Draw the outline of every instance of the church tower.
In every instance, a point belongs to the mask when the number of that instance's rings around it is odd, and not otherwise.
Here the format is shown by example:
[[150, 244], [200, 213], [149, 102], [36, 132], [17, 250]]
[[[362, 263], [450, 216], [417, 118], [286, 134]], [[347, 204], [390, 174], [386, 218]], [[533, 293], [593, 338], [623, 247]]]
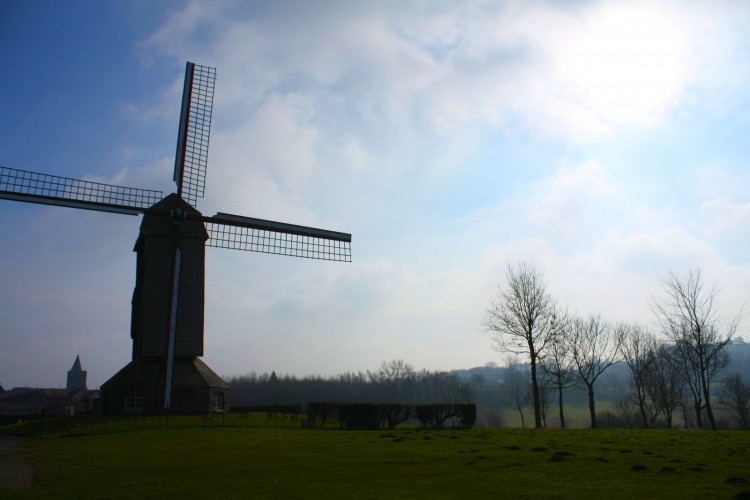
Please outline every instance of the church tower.
[[70, 393], [82, 389], [87, 389], [86, 383], [87, 371], [82, 370], [79, 356], [77, 354], [72, 368], [67, 373], [67, 377], [66, 392]]

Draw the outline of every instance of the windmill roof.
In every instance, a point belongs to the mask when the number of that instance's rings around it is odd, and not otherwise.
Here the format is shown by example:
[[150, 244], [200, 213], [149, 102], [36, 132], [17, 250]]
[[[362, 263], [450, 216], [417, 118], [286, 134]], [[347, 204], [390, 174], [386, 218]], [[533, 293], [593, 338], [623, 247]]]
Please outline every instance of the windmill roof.
[[201, 375], [203, 379], [207, 381], [210, 386], [217, 387], [229, 387], [229, 384], [227, 383], [199, 358], [193, 358], [193, 364]]
[[[173, 385], [193, 386], [228, 387], [227, 383], [202, 361], [198, 358], [175, 358], [173, 372]], [[143, 384], [147, 385], [155, 380], [159, 380], [164, 371], [164, 359], [151, 359], [147, 360], [132, 361], [102, 385], [104, 387]]]
[[148, 213], [169, 215], [173, 209], [180, 209], [184, 210], [191, 215], [201, 216], [202, 214], [194, 207], [180, 197], [176, 193], [172, 193], [153, 205], [148, 209]]
[[135, 245], [134, 251], [138, 251], [142, 236], [157, 235], [161, 236], [173, 234], [174, 226], [172, 216], [174, 210], [184, 210], [185, 216], [179, 226], [180, 237], [199, 238], [204, 241], [208, 239], [208, 234], [202, 221], [196, 219], [203, 216], [200, 212], [173, 192], [157, 203], [153, 205], [144, 213], [138, 238]]

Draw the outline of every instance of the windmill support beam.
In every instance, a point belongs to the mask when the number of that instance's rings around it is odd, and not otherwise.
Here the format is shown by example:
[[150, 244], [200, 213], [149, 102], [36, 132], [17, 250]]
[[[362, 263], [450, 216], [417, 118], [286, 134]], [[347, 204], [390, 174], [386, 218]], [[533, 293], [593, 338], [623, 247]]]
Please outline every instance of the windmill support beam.
[[180, 121], [178, 131], [178, 138], [175, 159], [175, 165], [173, 179], [177, 186], [178, 190], [177, 194], [182, 198], [182, 181], [184, 173], [185, 150], [187, 145], [188, 137], [188, 117], [192, 92], [192, 84], [195, 65], [191, 62], [187, 62], [184, 82]]
[[351, 242], [351, 234], [297, 225], [272, 221], [241, 216], [219, 212], [214, 216], [210, 218], [203, 218], [203, 222], [226, 224], [230, 224], [239, 227], [244, 227], [268, 231], [327, 239], [344, 242]]
[[166, 380], [164, 404], [164, 409], [169, 410], [171, 405], [173, 378], [173, 370], [175, 350], [175, 346], [179, 297], [180, 274], [181, 262], [181, 253], [178, 247], [175, 250], [175, 260], [173, 273], [172, 300], [169, 330], [167, 352]]
[[163, 191], [152, 190], [120, 186], [92, 181], [75, 179], [0, 166], [0, 199], [109, 212], [133, 215], [137, 215], [163, 198]]
[[202, 219], [209, 234], [208, 246], [212, 247], [256, 252], [312, 259], [345, 262], [351, 262], [351, 234], [314, 228], [226, 214], [219, 213], [213, 217], [206, 217]]
[[20, 195], [4, 192], [0, 192], [0, 199], [30, 203], [40, 204], [97, 211], [137, 216], [141, 214], [143, 210], [136, 207], [127, 207], [95, 202], [67, 200], [39, 195]]

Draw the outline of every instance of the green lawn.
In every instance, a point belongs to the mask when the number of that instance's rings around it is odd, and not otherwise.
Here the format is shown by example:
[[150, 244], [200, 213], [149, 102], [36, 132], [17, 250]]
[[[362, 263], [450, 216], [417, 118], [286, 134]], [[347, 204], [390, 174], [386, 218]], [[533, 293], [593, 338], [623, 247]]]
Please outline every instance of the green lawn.
[[731, 497], [750, 488], [750, 432], [718, 432], [674, 430], [533, 430], [511, 429], [359, 431], [308, 430], [290, 426], [259, 426], [235, 420], [231, 425], [180, 426], [175, 418], [169, 427], [140, 425], [107, 434], [65, 433], [22, 441], [21, 453], [34, 469], [35, 486], [26, 490], [0, 490], [1, 498], [177, 498], [582, 498], [668, 498]]

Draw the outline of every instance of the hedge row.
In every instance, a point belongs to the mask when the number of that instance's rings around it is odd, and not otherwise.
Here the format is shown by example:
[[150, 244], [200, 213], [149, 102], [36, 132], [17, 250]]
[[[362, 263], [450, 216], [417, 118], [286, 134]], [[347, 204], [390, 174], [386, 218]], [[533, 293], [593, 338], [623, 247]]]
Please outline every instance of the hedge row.
[[416, 406], [415, 411], [417, 418], [423, 427], [442, 427], [444, 422], [449, 419], [457, 419], [459, 427], [470, 428], [475, 424], [477, 412], [475, 404], [433, 404], [431, 405], [422, 405]]
[[307, 405], [308, 420], [306, 424], [310, 427], [325, 427], [329, 420], [336, 420], [342, 429], [394, 429], [398, 424], [408, 421], [417, 421], [424, 427], [441, 428], [449, 419], [453, 419], [453, 425], [464, 428], [471, 428], [476, 422], [476, 404], [439, 404], [417, 405], [357, 403], [311, 402]]
[[231, 411], [235, 413], [270, 413], [293, 414], [299, 414], [304, 413], [302, 405], [286, 404], [281, 405], [277, 404], [275, 405], [263, 405], [239, 406], [231, 405]]

